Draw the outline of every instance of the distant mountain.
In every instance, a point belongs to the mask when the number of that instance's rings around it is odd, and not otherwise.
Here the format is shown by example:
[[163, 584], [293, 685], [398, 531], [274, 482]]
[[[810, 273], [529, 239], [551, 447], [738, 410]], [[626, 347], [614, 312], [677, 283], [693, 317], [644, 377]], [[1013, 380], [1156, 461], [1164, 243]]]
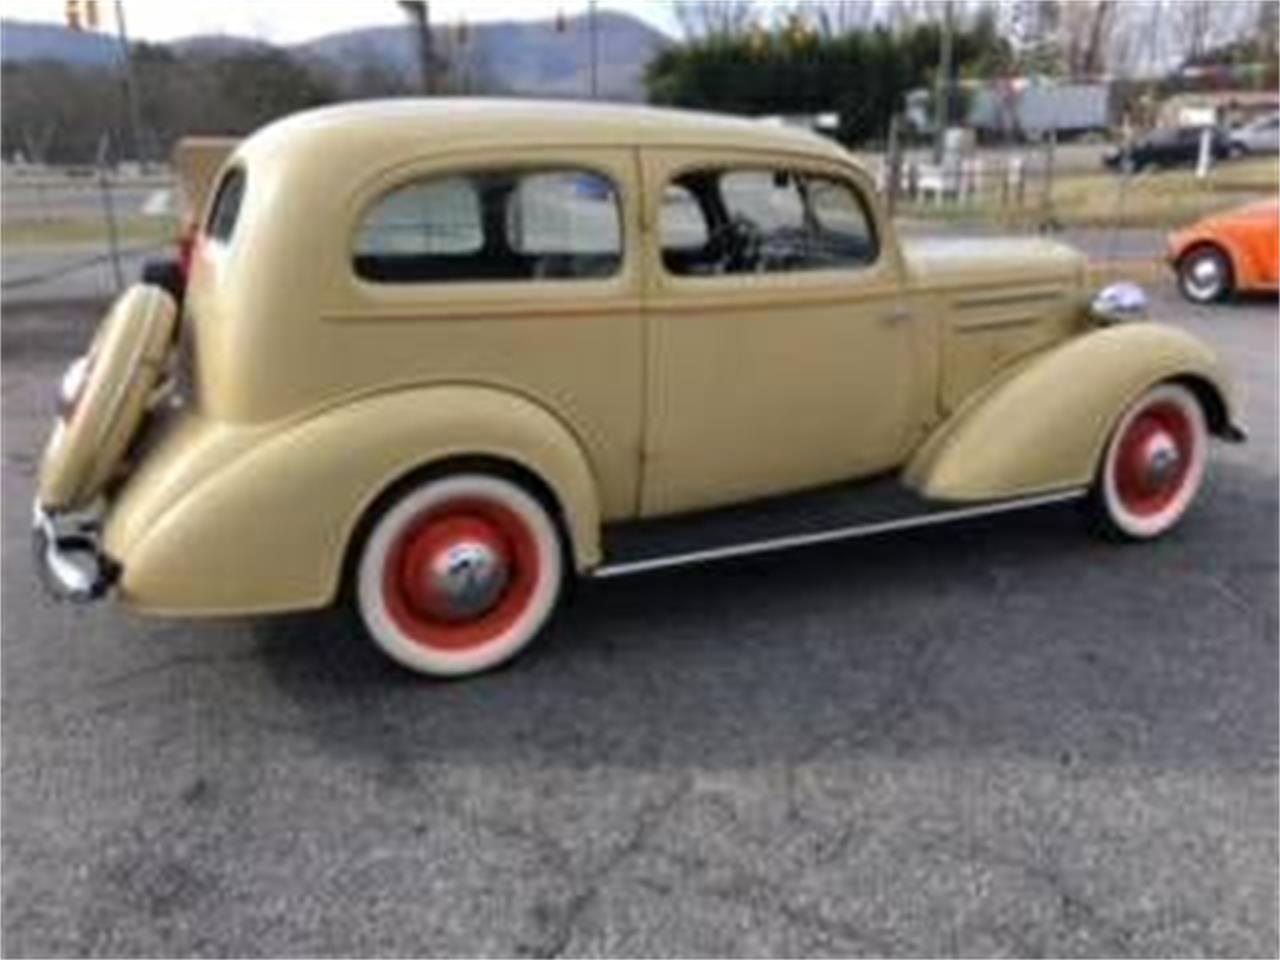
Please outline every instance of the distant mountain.
[[[591, 21], [586, 14], [565, 18], [561, 30], [554, 21], [506, 21], [469, 25], [465, 43], [459, 44], [456, 31], [447, 24], [436, 31], [441, 58], [469, 74], [486, 89], [522, 95], [583, 96], [590, 92]], [[643, 71], [646, 64], [672, 42], [666, 35], [628, 14], [602, 10], [596, 16], [598, 88], [602, 97], [620, 100], [644, 100]], [[416, 75], [418, 58], [413, 38], [407, 26], [376, 26], [331, 34], [283, 48], [300, 59], [323, 63], [342, 71], [354, 71], [371, 62], [405, 75]], [[72, 31], [56, 25], [0, 19], [0, 63], [50, 58], [83, 67], [111, 63], [116, 55], [115, 39], [105, 34]], [[167, 44], [185, 55], [224, 55], [270, 46], [252, 38], [218, 34], [193, 36]]]
[[248, 52], [258, 50], [269, 49], [273, 46], [265, 41], [233, 35], [219, 33], [195, 35], [178, 39], [167, 44], [171, 49], [184, 55], [197, 55], [216, 56]]
[[53, 24], [4, 19], [0, 23], [0, 62], [5, 62], [50, 59], [81, 66], [105, 65], [115, 62], [119, 49], [117, 40], [110, 34], [85, 31], [75, 31]]

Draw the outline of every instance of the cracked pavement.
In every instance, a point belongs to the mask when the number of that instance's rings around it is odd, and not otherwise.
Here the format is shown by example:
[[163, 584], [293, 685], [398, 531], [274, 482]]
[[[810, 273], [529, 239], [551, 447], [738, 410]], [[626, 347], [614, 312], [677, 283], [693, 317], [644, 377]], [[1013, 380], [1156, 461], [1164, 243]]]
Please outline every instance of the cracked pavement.
[[41, 597], [28, 563], [27, 522], [34, 461], [52, 412], [51, 386], [89, 317], [53, 307], [6, 312], [3, 331], [3, 952], [7, 955], [1115, 955], [1275, 955], [1277, 951], [1277, 319], [1274, 299], [1196, 311], [1162, 286], [1155, 312], [1210, 339], [1238, 370], [1253, 442], [1243, 448], [1215, 447], [1210, 489], [1186, 524], [1162, 543], [1125, 549], [1088, 538], [1070, 507], [700, 569], [583, 585], [542, 642], [508, 670], [462, 683], [424, 683], [383, 661], [338, 615], [192, 624], [143, 620], [109, 605], [74, 610]]

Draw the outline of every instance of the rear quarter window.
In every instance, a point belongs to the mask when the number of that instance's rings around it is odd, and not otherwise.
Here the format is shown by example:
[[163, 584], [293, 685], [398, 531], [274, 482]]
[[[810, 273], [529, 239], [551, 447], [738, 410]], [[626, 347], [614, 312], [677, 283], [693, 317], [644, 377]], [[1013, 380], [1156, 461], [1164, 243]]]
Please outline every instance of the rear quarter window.
[[206, 222], [205, 235], [210, 238], [225, 242], [231, 239], [240, 212], [247, 184], [247, 177], [243, 168], [236, 167], [230, 170], [224, 175], [216, 190], [215, 197]]
[[584, 169], [554, 168], [550, 169], [484, 169], [430, 177], [403, 184], [382, 195], [364, 213], [357, 225], [351, 259], [354, 272], [362, 279], [378, 283], [437, 283], [490, 281], [526, 281], [603, 279], [619, 272], [623, 257], [621, 209], [616, 185], [604, 174]]

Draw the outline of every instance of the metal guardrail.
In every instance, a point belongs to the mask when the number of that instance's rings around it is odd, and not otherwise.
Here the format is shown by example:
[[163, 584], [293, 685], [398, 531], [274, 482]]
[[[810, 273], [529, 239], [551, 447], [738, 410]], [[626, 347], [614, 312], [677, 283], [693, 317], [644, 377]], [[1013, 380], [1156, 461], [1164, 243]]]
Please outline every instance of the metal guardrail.
[[[0, 279], [0, 291], [11, 293], [22, 291], [39, 299], [38, 287], [71, 277], [80, 277], [69, 284], [81, 294], [108, 296], [123, 289], [135, 267], [125, 261], [165, 248], [159, 241], [127, 244], [122, 239], [121, 217], [166, 216], [172, 201], [155, 205], [151, 200], [157, 193], [174, 189], [172, 176], [163, 171], [131, 171], [110, 164], [110, 145], [105, 136], [101, 142], [96, 166], [69, 171], [5, 169], [2, 212], [5, 226], [16, 229], [21, 224], [37, 236], [44, 227], [51, 227], [47, 245], [20, 246], [6, 245], [6, 266], [27, 265], [27, 272]], [[57, 224], [88, 225], [89, 249], [71, 239], [61, 240]], [[83, 276], [98, 267], [97, 276]]]
[[[22, 275], [0, 281], [0, 291], [10, 291], [35, 286], [68, 276], [102, 264], [112, 262], [114, 255], [110, 252], [103, 252], [92, 256], [62, 263], [50, 269]], [[163, 244], [147, 244], [137, 246], [119, 248], [116, 255], [121, 258], [160, 252], [167, 247]], [[123, 286], [123, 277], [121, 275], [117, 287]]]

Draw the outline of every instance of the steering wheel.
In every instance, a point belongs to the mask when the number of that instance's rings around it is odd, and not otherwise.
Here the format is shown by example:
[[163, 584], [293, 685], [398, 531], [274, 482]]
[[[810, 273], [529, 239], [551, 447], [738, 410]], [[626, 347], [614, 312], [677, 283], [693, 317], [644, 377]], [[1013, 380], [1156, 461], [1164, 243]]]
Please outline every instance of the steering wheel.
[[716, 229], [715, 243], [722, 250], [717, 272], [724, 273], [753, 272], [760, 270], [763, 262], [762, 250], [764, 242], [763, 232], [755, 222], [745, 215], [736, 214]]

